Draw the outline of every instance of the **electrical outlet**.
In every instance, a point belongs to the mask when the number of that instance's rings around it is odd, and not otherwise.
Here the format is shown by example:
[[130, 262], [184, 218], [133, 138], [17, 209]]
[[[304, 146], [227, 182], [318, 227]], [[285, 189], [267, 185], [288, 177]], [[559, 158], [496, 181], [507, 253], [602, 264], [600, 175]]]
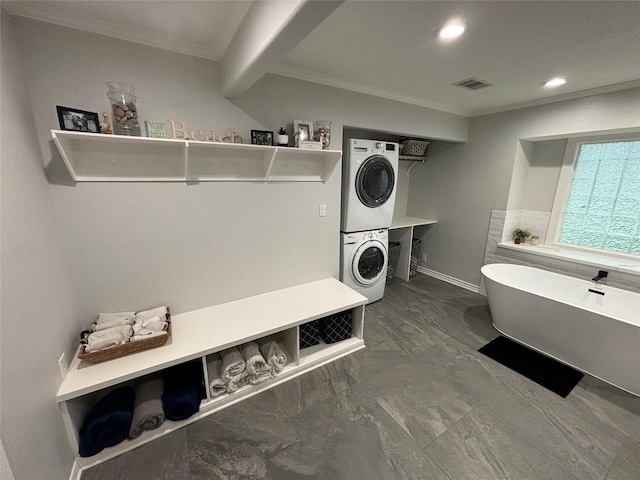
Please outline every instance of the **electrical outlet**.
[[63, 379], [67, 377], [68, 371], [68, 364], [66, 360], [66, 354], [62, 353], [59, 359], [59, 366]]
[[422, 253], [421, 256], [421, 260], [422, 262], [426, 262], [427, 260], [427, 255], [426, 253]]
[[326, 204], [320, 204], [319, 207], [319, 216], [322, 217], [326, 217], [327, 210], [326, 209]]

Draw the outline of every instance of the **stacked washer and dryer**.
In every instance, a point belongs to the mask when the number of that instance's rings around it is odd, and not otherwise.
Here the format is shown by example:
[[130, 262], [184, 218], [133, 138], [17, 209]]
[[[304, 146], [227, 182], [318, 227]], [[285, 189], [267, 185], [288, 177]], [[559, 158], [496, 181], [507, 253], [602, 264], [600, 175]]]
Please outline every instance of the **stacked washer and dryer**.
[[397, 183], [398, 163], [398, 143], [371, 140], [347, 139], [343, 145], [342, 200], [341, 225], [341, 281], [368, 298], [368, 304], [381, 299], [384, 293], [388, 260], [388, 230], [392, 222]]

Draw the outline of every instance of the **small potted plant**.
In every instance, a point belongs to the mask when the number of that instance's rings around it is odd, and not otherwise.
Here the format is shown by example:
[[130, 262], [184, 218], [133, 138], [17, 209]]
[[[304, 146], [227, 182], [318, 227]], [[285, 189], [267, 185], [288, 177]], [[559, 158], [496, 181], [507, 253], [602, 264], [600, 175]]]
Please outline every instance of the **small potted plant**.
[[519, 228], [514, 230], [514, 239], [515, 237], [514, 243], [517, 244], [524, 243], [529, 236], [531, 236], [531, 235], [530, 231], [526, 229], [521, 229]]
[[277, 142], [276, 142], [278, 146], [288, 146], [288, 134], [287, 130], [283, 127], [281, 127], [280, 129], [279, 127], [277, 138]]

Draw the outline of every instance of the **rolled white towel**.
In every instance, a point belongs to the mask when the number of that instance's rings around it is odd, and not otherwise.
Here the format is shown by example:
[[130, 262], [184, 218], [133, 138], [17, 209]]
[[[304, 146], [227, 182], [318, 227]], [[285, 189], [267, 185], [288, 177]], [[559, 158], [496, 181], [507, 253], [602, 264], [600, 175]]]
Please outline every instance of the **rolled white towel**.
[[280, 345], [275, 340], [261, 340], [259, 343], [260, 350], [267, 362], [267, 364], [273, 368], [275, 374], [279, 373], [286, 365], [288, 361], [286, 354]]
[[250, 377], [246, 371], [245, 371], [231, 378], [227, 385], [227, 392], [232, 393], [236, 391], [240, 388], [248, 384], [250, 380]]
[[132, 341], [136, 341], [145, 340], [153, 337], [165, 335], [168, 335], [168, 332], [164, 331], [159, 331], [161, 332], [151, 332], [147, 334], [135, 334], [131, 336], [130, 340]]
[[274, 372], [272, 368], [268, 366], [268, 369], [264, 370], [261, 372], [254, 375], [249, 375], [249, 381], [252, 385], [256, 385], [265, 381], [273, 377], [274, 376]]
[[246, 360], [246, 369], [250, 376], [254, 376], [259, 374], [266, 370], [271, 370], [260, 351], [259, 345], [255, 342], [248, 342], [240, 346], [245, 362]]
[[157, 316], [146, 320], [141, 321], [137, 321], [133, 325], [133, 330], [136, 335], [144, 335], [149, 334], [153, 332], [159, 332], [164, 331], [168, 329], [168, 322], [161, 320], [161, 317]]
[[133, 332], [132, 327], [128, 325], [119, 326], [91, 333], [86, 340], [85, 352], [89, 353], [126, 343], [130, 338]]
[[135, 312], [119, 312], [117, 313], [99, 313], [98, 318], [95, 323], [100, 324], [100, 323], [109, 322], [114, 320], [129, 319], [133, 319]]
[[237, 376], [244, 372], [246, 368], [246, 363], [240, 350], [236, 347], [232, 347], [219, 353], [221, 354], [222, 361], [221, 379], [226, 383], [229, 383], [232, 379], [232, 378]]
[[168, 313], [168, 309], [165, 305], [148, 310], [139, 312], [135, 314], [135, 322], [151, 319], [154, 317], [161, 317], [162, 320], [166, 319], [166, 314]]
[[96, 323], [92, 324], [91, 329], [94, 332], [118, 326], [127, 325], [133, 325], [133, 317], [125, 318], [124, 316], [123, 318], [119, 318], [108, 321], [104, 321], [100, 323]]
[[218, 353], [216, 353], [208, 357], [207, 365], [207, 369], [209, 381], [209, 388], [212, 397], [216, 397], [226, 392], [227, 390], [227, 386], [221, 377], [222, 365], [222, 359]]

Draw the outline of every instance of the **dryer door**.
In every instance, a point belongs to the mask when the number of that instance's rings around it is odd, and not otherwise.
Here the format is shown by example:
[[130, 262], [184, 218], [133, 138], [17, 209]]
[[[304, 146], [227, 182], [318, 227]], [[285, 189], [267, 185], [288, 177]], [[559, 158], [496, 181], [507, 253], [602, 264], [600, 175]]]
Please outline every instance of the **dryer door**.
[[351, 266], [354, 279], [360, 284], [364, 286], [370, 286], [379, 282], [385, 275], [385, 268], [387, 264], [387, 251], [383, 243], [377, 240], [369, 240], [362, 244], [355, 250]]
[[384, 204], [392, 194], [395, 182], [395, 176], [393, 167], [387, 158], [381, 155], [373, 155], [365, 160], [358, 170], [355, 181], [355, 190], [360, 201], [366, 206], [371, 208], [375, 208]]

